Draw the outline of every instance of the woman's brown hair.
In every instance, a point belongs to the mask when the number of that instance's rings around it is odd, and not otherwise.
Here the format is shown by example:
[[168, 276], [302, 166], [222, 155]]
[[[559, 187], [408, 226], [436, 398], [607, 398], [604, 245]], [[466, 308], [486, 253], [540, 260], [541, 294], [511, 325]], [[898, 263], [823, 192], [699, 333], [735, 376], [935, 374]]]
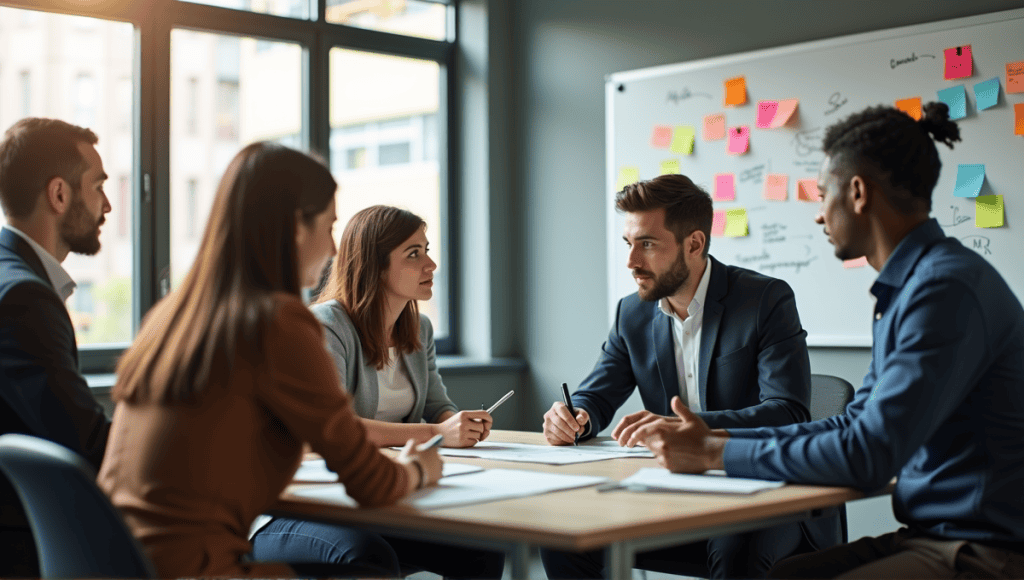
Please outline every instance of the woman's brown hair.
[[296, 241], [297, 218], [308, 224], [328, 207], [338, 186], [322, 162], [296, 150], [272, 143], [255, 143], [242, 149], [232, 160], [220, 182], [196, 259], [179, 288], [156, 305], [145, 321], [137, 338], [118, 363], [119, 381], [112, 394], [116, 401], [194, 402], [210, 384], [227, 382], [237, 356], [258, 365], [262, 360], [263, 331], [274, 316], [274, 292], [301, 294]]
[[347, 312], [357, 330], [367, 362], [379, 369], [389, 362], [389, 342], [401, 352], [410, 353], [420, 349], [418, 303], [411, 299], [397, 319], [390, 338], [385, 335], [387, 297], [384, 278], [390, 265], [390, 253], [426, 224], [422, 218], [406, 210], [377, 204], [355, 214], [346, 226], [326, 286], [319, 297], [318, 302], [337, 300]]

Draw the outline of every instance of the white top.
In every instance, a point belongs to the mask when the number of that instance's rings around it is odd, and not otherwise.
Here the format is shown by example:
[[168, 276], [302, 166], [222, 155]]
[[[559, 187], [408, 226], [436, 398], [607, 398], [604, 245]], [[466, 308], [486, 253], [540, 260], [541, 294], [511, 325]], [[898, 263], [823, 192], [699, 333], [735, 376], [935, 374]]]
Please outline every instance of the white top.
[[3, 226], [16, 234], [28, 243], [39, 257], [53, 287], [63, 301], [67, 300], [78, 286], [62, 266], [60, 262], [33, 239], [10, 224]]
[[704, 305], [710, 277], [711, 261], [707, 259], [705, 270], [694, 295], [687, 308], [687, 317], [684, 321], [674, 312], [666, 297], [659, 301], [659, 310], [672, 320], [674, 352], [680, 392], [679, 396], [687, 407], [694, 412], [702, 412], [699, 389], [699, 353], [701, 337]]
[[409, 375], [396, 352], [396, 348], [390, 347], [389, 352], [390, 363], [383, 368], [377, 371], [378, 385], [378, 407], [374, 419], [389, 422], [402, 422], [405, 417], [409, 415], [415, 402], [415, 396]]

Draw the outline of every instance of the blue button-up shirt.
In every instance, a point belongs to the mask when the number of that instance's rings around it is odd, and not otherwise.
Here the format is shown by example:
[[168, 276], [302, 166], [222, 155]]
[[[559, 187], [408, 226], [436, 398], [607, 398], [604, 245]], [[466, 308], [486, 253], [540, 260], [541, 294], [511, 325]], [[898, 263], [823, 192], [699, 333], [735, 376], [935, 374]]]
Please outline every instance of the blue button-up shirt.
[[896, 248], [870, 290], [876, 298], [871, 367], [843, 416], [779, 428], [733, 430], [724, 452], [725, 469], [730, 475], [815, 484], [853, 486], [868, 490], [879, 488], [898, 475], [892, 501], [897, 520], [941, 537], [1024, 546], [1024, 309], [1001, 276], [985, 259], [944, 234], [934, 219], [913, 230]]

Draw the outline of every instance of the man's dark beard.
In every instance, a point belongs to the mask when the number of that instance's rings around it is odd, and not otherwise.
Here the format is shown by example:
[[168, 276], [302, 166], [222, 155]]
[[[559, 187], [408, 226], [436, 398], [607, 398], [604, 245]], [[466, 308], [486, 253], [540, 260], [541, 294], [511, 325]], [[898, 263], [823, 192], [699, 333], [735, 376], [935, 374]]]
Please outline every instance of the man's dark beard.
[[102, 214], [98, 221], [94, 221], [88, 210], [82, 197], [82, 191], [78, 190], [73, 193], [68, 212], [60, 227], [60, 234], [70, 251], [79, 254], [94, 256], [99, 250], [101, 246], [99, 238], [98, 228], [106, 220]]
[[651, 272], [640, 270], [634, 270], [634, 274], [640, 274], [652, 277], [653, 287], [649, 290], [638, 289], [638, 294], [641, 299], [645, 301], [656, 301], [674, 294], [686, 283], [690, 275], [690, 272], [685, 262], [685, 256], [681, 251], [680, 254], [670, 270], [664, 274], [655, 277]]

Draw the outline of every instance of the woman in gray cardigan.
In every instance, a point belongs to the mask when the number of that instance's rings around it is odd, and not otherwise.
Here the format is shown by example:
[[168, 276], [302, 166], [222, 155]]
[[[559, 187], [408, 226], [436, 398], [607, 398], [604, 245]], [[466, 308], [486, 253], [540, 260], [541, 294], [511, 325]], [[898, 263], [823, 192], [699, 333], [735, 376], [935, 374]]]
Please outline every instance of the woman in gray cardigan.
[[436, 263], [430, 258], [423, 220], [410, 212], [387, 206], [374, 206], [358, 212], [347, 225], [325, 288], [320, 295], [320, 302], [310, 309], [324, 326], [327, 345], [339, 372], [342, 385], [352, 394], [355, 413], [362, 419], [370, 440], [380, 446], [401, 446], [410, 438], [423, 442], [439, 432], [444, 436], [443, 445], [449, 447], [469, 447], [486, 438], [493, 420], [486, 411], [460, 411], [448, 397], [437, 368], [432, 326], [428, 318], [419, 314], [417, 301], [431, 299]]
[[[342, 383], [353, 397], [354, 411], [361, 417], [369, 439], [380, 446], [400, 446], [410, 439], [425, 441], [438, 432], [444, 436], [444, 446], [468, 447], [487, 437], [493, 420], [485, 411], [461, 411], [449, 400], [437, 370], [432, 328], [427, 317], [419, 315], [417, 301], [431, 298], [435, 263], [428, 256], [424, 220], [407, 211], [387, 206], [374, 206], [358, 212], [347, 224], [326, 286], [312, 312], [324, 325], [328, 348], [338, 369]], [[386, 568], [381, 564], [396, 561], [403, 575], [424, 569], [449, 578], [501, 578], [505, 560], [501, 553], [391, 537], [339, 526], [276, 517], [253, 536], [253, 555], [262, 561], [317, 562], [355, 566], [365, 569]]]

